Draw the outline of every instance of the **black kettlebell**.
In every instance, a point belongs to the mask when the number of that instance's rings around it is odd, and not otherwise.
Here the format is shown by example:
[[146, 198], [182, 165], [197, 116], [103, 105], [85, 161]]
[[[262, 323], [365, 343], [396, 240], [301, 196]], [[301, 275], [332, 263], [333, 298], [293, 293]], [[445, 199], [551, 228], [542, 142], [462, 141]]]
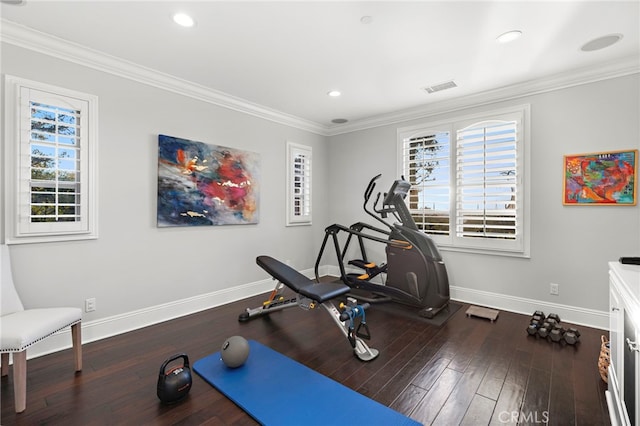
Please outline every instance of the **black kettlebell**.
[[[157, 389], [157, 395], [161, 402], [165, 404], [171, 404], [177, 402], [185, 397], [191, 389], [192, 379], [188, 358], [186, 354], [177, 354], [164, 361], [160, 368]], [[167, 365], [180, 358], [184, 359], [182, 366], [176, 366], [167, 371], [166, 370]]]

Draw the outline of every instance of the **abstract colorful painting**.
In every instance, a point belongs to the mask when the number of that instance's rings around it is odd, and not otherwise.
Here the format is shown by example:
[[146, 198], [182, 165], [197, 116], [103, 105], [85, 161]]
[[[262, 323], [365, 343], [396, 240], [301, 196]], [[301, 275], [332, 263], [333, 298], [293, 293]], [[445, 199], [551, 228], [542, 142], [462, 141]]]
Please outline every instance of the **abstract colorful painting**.
[[259, 171], [260, 161], [259, 154], [165, 135], [159, 135], [158, 146], [158, 184], [157, 227], [182, 226], [202, 226], [258, 223], [259, 215]]
[[637, 162], [638, 150], [629, 150], [564, 156], [564, 180], [563, 205], [636, 205], [637, 195]]

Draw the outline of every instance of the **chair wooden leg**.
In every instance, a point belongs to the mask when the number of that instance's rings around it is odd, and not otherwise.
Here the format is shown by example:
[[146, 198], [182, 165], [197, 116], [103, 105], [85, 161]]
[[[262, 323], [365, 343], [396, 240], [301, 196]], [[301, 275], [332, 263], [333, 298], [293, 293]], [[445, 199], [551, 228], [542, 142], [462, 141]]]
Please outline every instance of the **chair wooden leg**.
[[2, 353], [1, 356], [1, 376], [4, 377], [8, 375], [9, 361], [9, 353]]
[[74, 355], [75, 363], [75, 371], [82, 371], [82, 350], [81, 327], [80, 321], [79, 323], [72, 325], [71, 329]]
[[13, 375], [14, 387], [15, 409], [17, 413], [23, 412], [26, 408], [26, 366], [27, 368], [26, 350], [13, 353]]

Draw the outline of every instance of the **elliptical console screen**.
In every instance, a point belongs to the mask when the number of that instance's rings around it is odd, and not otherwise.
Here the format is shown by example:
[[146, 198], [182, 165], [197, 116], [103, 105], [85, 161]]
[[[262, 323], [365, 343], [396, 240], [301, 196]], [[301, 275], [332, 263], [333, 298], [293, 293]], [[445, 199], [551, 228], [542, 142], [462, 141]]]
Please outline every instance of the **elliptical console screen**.
[[401, 199], [405, 198], [411, 186], [407, 181], [401, 180], [397, 180], [393, 182], [393, 183], [389, 191], [385, 196], [385, 198], [383, 201], [383, 205], [394, 205], [393, 200], [396, 195], [400, 195]]

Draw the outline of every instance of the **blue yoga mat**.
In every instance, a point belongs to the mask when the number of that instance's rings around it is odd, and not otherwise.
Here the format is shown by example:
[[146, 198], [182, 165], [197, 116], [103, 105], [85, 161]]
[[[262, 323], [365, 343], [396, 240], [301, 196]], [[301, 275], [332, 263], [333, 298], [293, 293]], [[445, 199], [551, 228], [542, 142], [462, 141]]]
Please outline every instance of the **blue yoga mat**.
[[196, 361], [192, 366], [195, 372], [239, 406], [257, 421], [264, 425], [317, 425], [321, 426], [338, 425], [381, 425], [388, 426], [421, 424], [319, 373], [255, 341], [249, 340], [250, 354], [244, 365], [235, 369], [229, 368], [221, 361], [220, 351]]

